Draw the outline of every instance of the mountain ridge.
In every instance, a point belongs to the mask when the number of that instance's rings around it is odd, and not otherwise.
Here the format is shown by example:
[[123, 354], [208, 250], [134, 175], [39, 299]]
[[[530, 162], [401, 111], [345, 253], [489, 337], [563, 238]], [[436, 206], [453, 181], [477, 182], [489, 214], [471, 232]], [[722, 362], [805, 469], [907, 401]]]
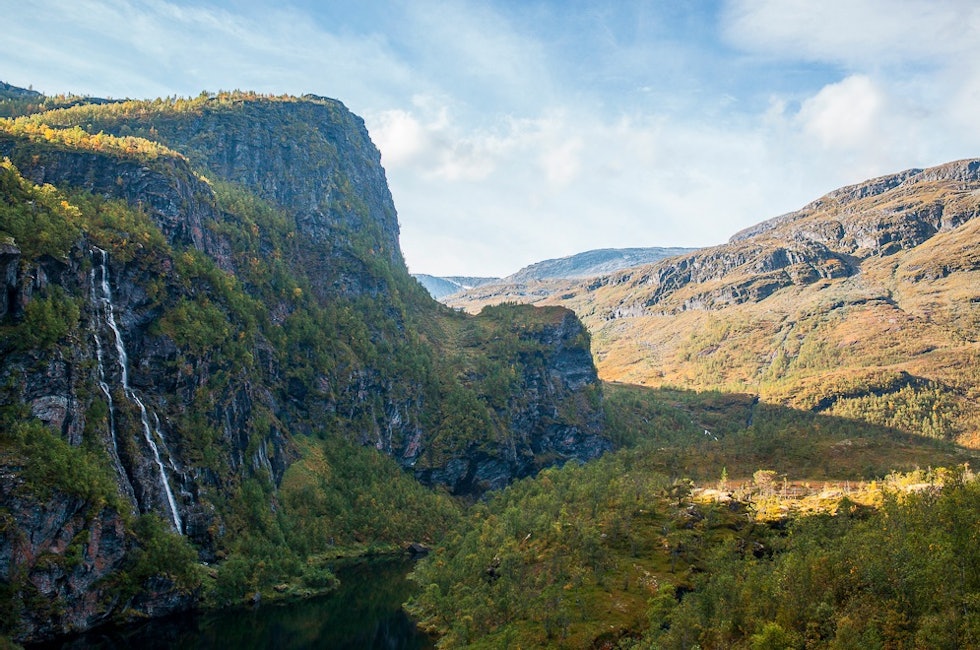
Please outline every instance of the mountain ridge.
[[545, 260], [531, 264], [504, 278], [459, 278], [416, 275], [433, 297], [439, 300], [457, 293], [479, 289], [483, 292], [507, 292], [531, 285], [538, 287], [553, 281], [568, 281], [598, 276], [630, 267], [643, 265], [669, 257], [691, 252], [697, 249], [676, 247], [648, 247], [644, 248], [597, 249], [559, 258]]
[[437, 300], [458, 292], [499, 281], [499, 278], [483, 277], [451, 276], [442, 277], [425, 274], [413, 274], [414, 278], [419, 281], [432, 297]]
[[[978, 425], [971, 413], [980, 393], [980, 379], [964, 369], [963, 359], [976, 358], [978, 264], [969, 251], [978, 243], [976, 218], [980, 213], [980, 160], [968, 159], [879, 177], [830, 192], [800, 209], [738, 232], [726, 243], [653, 264], [625, 270], [583, 282], [556, 284], [498, 295], [478, 289], [452, 298], [450, 305], [471, 310], [499, 301], [560, 304], [575, 310], [591, 330], [600, 376], [607, 380], [704, 389], [731, 389], [756, 393], [783, 404], [832, 413], [856, 414], [976, 445]], [[910, 414], [907, 422], [882, 410], [889, 397]], [[918, 378], [913, 383], [892, 381], [895, 372]]]
[[560, 258], [551, 259], [531, 264], [512, 274], [503, 278], [502, 283], [514, 283], [560, 279], [566, 280], [587, 278], [603, 275], [623, 269], [652, 263], [662, 259], [692, 252], [697, 249], [678, 247], [655, 247], [635, 248], [615, 248], [595, 249]]

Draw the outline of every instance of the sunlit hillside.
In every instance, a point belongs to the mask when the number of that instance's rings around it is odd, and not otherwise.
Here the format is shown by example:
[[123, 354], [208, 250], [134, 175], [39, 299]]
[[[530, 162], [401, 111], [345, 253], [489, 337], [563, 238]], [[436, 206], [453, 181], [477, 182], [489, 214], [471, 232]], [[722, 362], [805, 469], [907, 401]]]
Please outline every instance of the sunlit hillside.
[[980, 416], [976, 407], [980, 394], [980, 226], [980, 161], [961, 161], [926, 170], [912, 170], [835, 191], [799, 210], [739, 233], [727, 244], [583, 283], [531, 288], [490, 296], [476, 292], [456, 303], [473, 311], [489, 301], [514, 301], [564, 305], [574, 309], [590, 328], [599, 371], [603, 379], [647, 385], [757, 393], [763, 401], [864, 420], [918, 434], [955, 440], [968, 446], [980, 446]]

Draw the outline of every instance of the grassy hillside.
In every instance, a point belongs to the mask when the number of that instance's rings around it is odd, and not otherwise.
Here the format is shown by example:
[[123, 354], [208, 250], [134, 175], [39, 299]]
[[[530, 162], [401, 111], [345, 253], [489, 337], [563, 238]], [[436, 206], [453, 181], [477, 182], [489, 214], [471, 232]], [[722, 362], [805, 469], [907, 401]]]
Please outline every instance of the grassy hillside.
[[[905, 173], [836, 191], [800, 210], [737, 235], [730, 243], [687, 256], [572, 286], [527, 288], [523, 295], [508, 294], [505, 299], [538, 304], [562, 304], [576, 311], [590, 329], [600, 375], [608, 381], [756, 394], [765, 402], [853, 418], [972, 446], [980, 446], [980, 260], [976, 252], [980, 243], [980, 188], [974, 160]], [[469, 309], [502, 298], [475, 292], [457, 302]]]

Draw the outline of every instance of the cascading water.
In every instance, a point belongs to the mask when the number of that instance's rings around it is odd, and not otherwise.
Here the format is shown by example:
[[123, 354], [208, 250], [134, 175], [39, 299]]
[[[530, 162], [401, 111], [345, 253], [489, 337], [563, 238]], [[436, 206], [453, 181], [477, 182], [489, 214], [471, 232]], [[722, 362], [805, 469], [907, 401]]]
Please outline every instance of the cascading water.
[[[161, 483], [176, 531], [183, 534], [182, 522], [159, 449], [152, 432], [148, 412], [143, 402], [139, 398], [129, 384], [128, 373], [128, 357], [121, 334], [115, 319], [108, 272], [108, 252], [96, 247], [95, 252], [99, 258], [97, 264], [100, 270], [100, 280], [101, 300], [105, 321], [113, 335], [120, 373], [120, 383], [126, 398], [138, 407], [144, 438], [150, 449], [160, 474]], [[113, 406], [111, 392], [106, 382], [103, 368], [101, 344], [96, 333], [96, 347], [100, 379], [100, 387], [107, 396], [110, 410], [110, 426], [114, 451], [118, 454]], [[157, 434], [160, 438], [161, 444], [165, 444], [162, 433], [158, 426]], [[94, 286], [95, 269], [93, 268], [92, 282]]]
[[[97, 330], [93, 330], [93, 336], [95, 343], [99, 386], [106, 398], [109, 408], [109, 420], [111, 439], [114, 455], [118, 460], [118, 447], [115, 424], [114, 405], [113, 398], [109, 387], [106, 381], [103, 352], [100, 338]], [[90, 277], [91, 283], [91, 295], [95, 296], [95, 270], [93, 266]]]
[[[114, 401], [111, 390], [107, 382], [104, 361], [104, 355], [98, 328], [93, 327], [92, 333], [95, 345], [98, 377], [98, 384], [106, 398], [109, 410], [109, 429], [112, 448], [112, 460], [118, 475], [123, 481], [120, 485], [126, 493], [131, 503], [135, 505], [137, 501], [131, 481], [123, 465], [119, 455]], [[90, 294], [95, 301], [96, 292], [95, 267], [93, 267], [90, 274]], [[105, 303], [104, 297], [98, 302]]]

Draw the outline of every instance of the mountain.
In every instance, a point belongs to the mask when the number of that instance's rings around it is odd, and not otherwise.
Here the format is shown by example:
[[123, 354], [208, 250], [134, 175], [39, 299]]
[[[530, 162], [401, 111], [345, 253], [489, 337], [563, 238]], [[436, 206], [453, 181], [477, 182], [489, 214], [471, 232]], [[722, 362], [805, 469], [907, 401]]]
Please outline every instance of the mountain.
[[[764, 400], [818, 412], [858, 418], [920, 434], [980, 445], [980, 426], [976, 406], [979, 399], [980, 263], [976, 255], [980, 234], [980, 160], [962, 160], [927, 169], [911, 169], [836, 190], [798, 210], [737, 233], [726, 244], [550, 290], [508, 295], [505, 300], [563, 305], [575, 310], [591, 330], [598, 368], [603, 379], [649, 385], [742, 391], [757, 394]], [[495, 301], [489, 292], [476, 292], [453, 299], [452, 304], [470, 307]]]
[[[602, 398], [586, 330], [569, 309], [504, 306], [470, 317], [435, 303], [408, 273], [399, 250], [397, 217], [379, 157], [361, 120], [337, 101], [321, 97], [269, 97], [237, 92], [153, 101], [37, 102], [39, 112], [0, 122], [0, 471], [0, 517], [5, 535], [0, 540], [0, 634], [32, 641], [114, 620], [162, 615], [191, 607], [328, 588], [333, 579], [323, 562], [333, 553], [435, 538], [459, 513], [447, 492], [472, 499], [547, 466], [594, 458], [612, 446], [603, 431]], [[30, 112], [19, 102], [7, 113]]]
[[413, 573], [423, 590], [409, 605], [411, 613], [449, 647], [757, 648], [980, 647], [980, 611], [972, 605], [980, 585], [980, 555], [972, 538], [980, 515], [980, 484], [975, 473], [980, 425], [980, 160], [966, 160], [877, 178], [832, 192], [799, 210], [739, 232], [723, 245], [537, 293], [505, 298], [573, 307], [591, 330], [609, 418], [625, 418], [630, 442], [593, 463], [566, 467], [513, 485], [456, 528]]
[[560, 279], [580, 279], [609, 274], [623, 269], [655, 262], [667, 258], [692, 252], [697, 249], [672, 247], [652, 247], [648, 248], [604, 249], [592, 250], [561, 258], [542, 261], [532, 264], [505, 278], [503, 283], [511, 284]]
[[470, 277], [464, 277], [460, 276], [450, 277], [441, 277], [424, 274], [412, 274], [422, 285], [434, 299], [438, 300], [452, 294], [469, 289], [498, 281], [500, 278]]
[[[607, 249], [593, 250], [561, 258], [542, 261], [528, 266], [502, 279], [478, 278], [443, 278], [448, 284], [438, 285], [429, 281], [433, 288], [420, 279], [433, 297], [439, 300], [452, 296], [448, 303], [475, 311], [484, 305], [505, 302], [529, 302], [542, 299], [556, 293], [563, 293], [566, 288], [575, 284], [574, 280], [604, 275], [630, 267], [643, 265], [674, 256], [692, 252], [697, 249], [652, 247], [648, 248]], [[456, 290], [449, 291], [454, 285]]]

